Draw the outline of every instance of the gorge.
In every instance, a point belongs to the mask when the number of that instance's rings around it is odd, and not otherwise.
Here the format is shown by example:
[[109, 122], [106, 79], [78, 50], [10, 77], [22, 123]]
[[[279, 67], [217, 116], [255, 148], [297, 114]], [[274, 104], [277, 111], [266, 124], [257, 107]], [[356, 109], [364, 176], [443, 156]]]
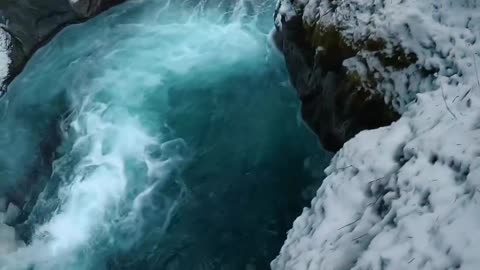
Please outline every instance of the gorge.
[[214, 269], [331, 270], [478, 269], [480, 244], [478, 205], [480, 156], [479, 107], [480, 3], [476, 0], [130, 0], [124, 1], [80, 0], [5, 1], [0, 4], [0, 79], [4, 95], [0, 101], [0, 270], [101, 269]]

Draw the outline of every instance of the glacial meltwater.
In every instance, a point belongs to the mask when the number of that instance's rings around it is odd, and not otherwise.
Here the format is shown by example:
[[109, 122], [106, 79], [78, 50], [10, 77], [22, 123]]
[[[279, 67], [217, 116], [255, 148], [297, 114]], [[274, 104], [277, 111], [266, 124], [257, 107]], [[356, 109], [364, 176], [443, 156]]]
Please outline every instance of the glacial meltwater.
[[0, 270], [83, 270], [124, 269], [192, 270], [198, 269], [245, 270], [266, 269], [278, 253], [295, 218], [309, 202], [322, 179], [322, 171], [329, 158], [298, 116], [299, 102], [289, 84], [283, 61], [269, 43], [269, 33], [273, 26], [274, 0], [131, 0], [83, 24], [68, 27], [34, 55], [24, 70], [14, 81], [0, 103], [0, 197], [22, 208], [22, 214], [8, 223], [15, 228], [16, 236], [12, 243], [0, 240]]

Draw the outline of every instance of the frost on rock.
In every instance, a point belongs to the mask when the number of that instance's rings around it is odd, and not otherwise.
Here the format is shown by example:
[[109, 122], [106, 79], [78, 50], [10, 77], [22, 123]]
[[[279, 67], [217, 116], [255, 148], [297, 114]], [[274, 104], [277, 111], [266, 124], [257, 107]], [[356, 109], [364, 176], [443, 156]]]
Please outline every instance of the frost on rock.
[[4, 30], [0, 27], [0, 90], [3, 90], [5, 86], [4, 87], [4, 82], [7, 77], [9, 72], [10, 60], [9, 53], [10, 39], [10, 35]]
[[[293, 16], [292, 11], [303, 16], [304, 25], [334, 26], [350, 44], [365, 44], [369, 40], [379, 41], [376, 51], [361, 49], [352, 57], [343, 61], [349, 72], [355, 72], [367, 81], [371, 75], [378, 81], [377, 90], [403, 114], [401, 118], [390, 126], [362, 132], [348, 142], [336, 155], [327, 171], [328, 175], [309, 208], [296, 220], [279, 255], [272, 263], [273, 270], [322, 270], [369, 269], [373, 270], [436, 269], [479, 269], [480, 261], [480, 142], [480, 2], [468, 0], [310, 0], [281, 0], [276, 18], [277, 28]], [[394, 57], [396, 48], [414, 56], [408, 64], [399, 66], [394, 65], [403, 60]], [[391, 65], [386, 65], [380, 60], [390, 57]]]

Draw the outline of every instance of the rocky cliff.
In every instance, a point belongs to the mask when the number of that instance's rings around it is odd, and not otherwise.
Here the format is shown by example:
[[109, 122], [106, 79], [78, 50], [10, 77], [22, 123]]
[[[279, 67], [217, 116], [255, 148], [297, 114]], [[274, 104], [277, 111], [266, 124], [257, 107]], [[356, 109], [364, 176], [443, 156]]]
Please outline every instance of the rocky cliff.
[[24, 0], [2, 0], [0, 4], [0, 80], [1, 90], [5, 91], [7, 86], [12, 79], [20, 72], [32, 53], [47, 42], [59, 31], [69, 24], [77, 23], [85, 20], [112, 6], [124, 1], [125, 0]]
[[[480, 187], [480, 84], [478, 67], [480, 51], [480, 2], [467, 0], [280, 0], [275, 18], [277, 30], [276, 39], [285, 56], [293, 84], [297, 89], [304, 105], [303, 114], [325, 144], [336, 149], [347, 139], [351, 137], [336, 154], [327, 170], [327, 176], [312, 203], [295, 222], [279, 255], [272, 263], [273, 270], [297, 270], [330, 269], [340, 270], [455, 269], [476, 270], [480, 264], [478, 253], [480, 245], [478, 202]], [[363, 131], [352, 137], [358, 131], [391, 123], [389, 126]], [[366, 118], [367, 124], [362, 124], [355, 117]]]
[[[365, 17], [356, 17], [355, 8], [346, 11], [338, 1], [280, 1], [275, 14], [276, 28], [274, 40], [278, 48], [283, 52], [293, 85], [297, 91], [302, 103], [302, 115], [307, 124], [315, 131], [326, 148], [333, 151], [339, 150], [345, 142], [361, 131], [387, 125], [398, 119], [405, 106], [414, 99], [414, 93], [418, 92], [421, 84], [428, 80], [436, 70], [435, 66], [421, 65], [417, 55], [402, 44], [398, 38], [384, 38], [376, 32], [373, 21], [370, 29], [360, 32], [346, 23], [351, 19], [353, 24], [361, 24]], [[382, 1], [372, 1], [380, 5]], [[373, 3], [371, 12], [375, 12]]]

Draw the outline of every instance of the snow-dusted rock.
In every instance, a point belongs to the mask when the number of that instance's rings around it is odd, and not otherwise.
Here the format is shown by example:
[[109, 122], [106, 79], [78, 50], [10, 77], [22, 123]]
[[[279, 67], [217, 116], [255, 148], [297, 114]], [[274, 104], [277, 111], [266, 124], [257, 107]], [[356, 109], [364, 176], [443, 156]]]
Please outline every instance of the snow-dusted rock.
[[[1, 28], [0, 29], [0, 85], [3, 85], [4, 80], [7, 78], [9, 66], [10, 66], [9, 47], [11, 43], [10, 40], [10, 36], [6, 31]], [[0, 210], [1, 208], [1, 203], [0, 205]], [[1, 86], [0, 89], [1, 91]]]
[[[480, 203], [480, 83], [478, 67], [480, 63], [480, 2], [463, 0], [345, 0], [341, 1], [323, 0], [281, 0], [276, 18], [278, 27], [283, 27], [288, 20], [300, 16], [305, 24], [335, 26], [346, 44], [360, 44], [370, 40], [380, 40], [383, 45], [371, 50], [362, 47], [342, 62], [348, 72], [358, 74], [365, 83], [373, 76], [378, 83], [374, 89], [402, 114], [401, 118], [390, 126], [360, 133], [347, 143], [336, 155], [327, 171], [328, 175], [309, 208], [296, 220], [279, 255], [272, 263], [273, 270], [323, 270], [368, 269], [372, 270], [437, 269], [456, 269], [475, 270], [480, 267]], [[390, 66], [380, 62], [383, 56], [398, 56], [395, 49], [416, 56], [400, 66]]]
[[[306, 123], [315, 131], [323, 145], [328, 150], [336, 151], [342, 147], [345, 142], [364, 129], [371, 129], [390, 124], [399, 117], [398, 112], [393, 105], [384, 101], [387, 96], [376, 88], [378, 81], [371, 72], [366, 74], [350, 71], [345, 65], [345, 60], [350, 59], [359, 54], [366, 48], [373, 50], [381, 46], [383, 42], [372, 39], [366, 41], [350, 42], [344, 38], [337, 27], [331, 24], [304, 19], [302, 12], [307, 9], [301, 5], [300, 1], [285, 1], [280, 4], [276, 11], [276, 30], [273, 36], [278, 48], [282, 51], [286, 61], [292, 84], [296, 89], [302, 104], [302, 116]], [[380, 66], [390, 64], [392, 57], [399, 57], [404, 60], [400, 63], [395, 63], [397, 67], [413, 63], [413, 57], [409, 57], [403, 50], [397, 50], [393, 56], [382, 53]]]

